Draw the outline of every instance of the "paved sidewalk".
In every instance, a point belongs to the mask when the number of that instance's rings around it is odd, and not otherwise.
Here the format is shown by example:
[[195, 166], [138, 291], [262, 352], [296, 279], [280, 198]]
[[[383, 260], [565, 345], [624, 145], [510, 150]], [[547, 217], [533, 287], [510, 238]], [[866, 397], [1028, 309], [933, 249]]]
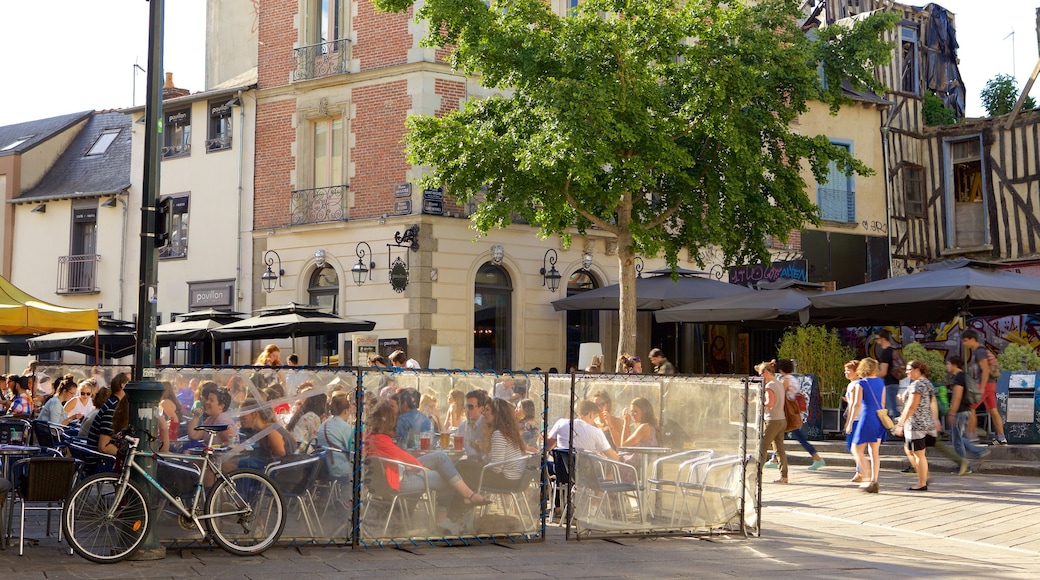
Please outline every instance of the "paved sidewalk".
[[717, 578], [721, 577], [785, 579], [828, 578], [980, 578], [1035, 579], [1040, 572], [1040, 495], [1034, 491], [1036, 478], [935, 475], [927, 493], [917, 494], [903, 490], [914, 477], [884, 470], [880, 495], [864, 494], [847, 481], [850, 470], [829, 467], [814, 473], [795, 467], [788, 485], [766, 484], [763, 493], [763, 534], [761, 538], [676, 539], [565, 542], [561, 528], [552, 525], [546, 542], [500, 546], [426, 547], [412, 549], [274, 548], [259, 557], [235, 557], [218, 550], [170, 551], [164, 561], [95, 565], [65, 553], [54, 537], [44, 538], [39, 546], [26, 547], [26, 557], [17, 557], [17, 549], [0, 552], [0, 577], [22, 580], [65, 578], [220, 578], [295, 579], [444, 577], [513, 579], [518, 578]]

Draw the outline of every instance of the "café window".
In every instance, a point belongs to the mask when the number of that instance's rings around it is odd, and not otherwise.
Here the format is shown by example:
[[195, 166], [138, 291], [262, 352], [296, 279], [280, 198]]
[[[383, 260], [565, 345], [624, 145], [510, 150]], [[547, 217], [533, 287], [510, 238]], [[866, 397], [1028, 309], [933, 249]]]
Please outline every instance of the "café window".
[[916, 166], [909, 166], [903, 169], [903, 176], [905, 207], [907, 215], [919, 217], [923, 217], [925, 213], [925, 199], [923, 179], [924, 179], [924, 173], [923, 168]]
[[162, 155], [164, 159], [186, 156], [190, 155], [191, 147], [191, 112], [189, 108], [164, 114], [162, 133], [163, 139]]
[[232, 108], [230, 101], [222, 103], [209, 103], [208, 107], [209, 115], [207, 139], [206, 144], [207, 152], [217, 151], [230, 149], [232, 145]]
[[188, 246], [189, 202], [189, 196], [173, 196], [172, 201], [173, 216], [169, 244], [160, 250], [159, 255], [160, 259], [173, 258], [186, 258]]

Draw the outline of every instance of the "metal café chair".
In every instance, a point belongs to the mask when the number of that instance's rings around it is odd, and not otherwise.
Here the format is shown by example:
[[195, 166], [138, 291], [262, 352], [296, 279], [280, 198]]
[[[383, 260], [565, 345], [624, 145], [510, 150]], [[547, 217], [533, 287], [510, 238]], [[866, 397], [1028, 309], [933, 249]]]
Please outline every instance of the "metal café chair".
[[[373, 505], [379, 505], [386, 510], [386, 517], [382, 527], [384, 537], [388, 532], [395, 512], [399, 512], [406, 529], [410, 531], [413, 524], [411, 512], [415, 505], [421, 506], [426, 513], [428, 520], [428, 529], [432, 530], [435, 526], [436, 511], [434, 495], [429, 486], [429, 470], [423, 467], [383, 457], [367, 456], [365, 460], [365, 467], [361, 518], [363, 522], [367, 519]], [[391, 488], [386, 479], [386, 468], [417, 473], [422, 478], [424, 485], [414, 492], [400, 492]]]
[[[64, 457], [48, 457], [42, 456], [20, 460], [16, 465], [27, 464], [27, 473], [16, 487], [16, 493], [13, 501], [21, 504], [19, 540], [19, 556], [23, 555], [25, 535], [25, 510], [61, 511], [74, 483], [76, 471], [76, 459]], [[59, 526], [59, 542], [64, 538]], [[47, 504], [42, 506], [28, 504]]]
[[11, 445], [29, 445], [32, 431], [30, 421], [26, 419], [9, 417], [0, 418], [0, 444]]
[[641, 525], [646, 523], [646, 517], [642, 504], [637, 469], [633, 466], [622, 462], [610, 460], [595, 453], [578, 450], [576, 454], [574, 485], [576, 489], [575, 501], [578, 520], [590, 528], [603, 524], [616, 528], [625, 526], [632, 523], [632, 508], [635, 508], [635, 519]]
[[[534, 529], [536, 522], [526, 493], [534, 479], [541, 473], [541, 458], [539, 454], [531, 453], [518, 458], [489, 463], [483, 466], [477, 488], [477, 493], [484, 497], [493, 494], [502, 496], [503, 513], [508, 508], [504, 498], [509, 498], [509, 504], [518, 516], [523, 531]], [[515, 463], [523, 463], [523, 471], [520, 479], [508, 481], [500, 486], [498, 482], [491, 482], [489, 475], [498, 468], [503, 469]], [[489, 506], [483, 506], [482, 513], [486, 513]]]
[[303, 518], [309, 534], [311, 538], [319, 537], [323, 532], [321, 521], [311, 494], [311, 490], [319, 474], [324, 468], [326, 451], [319, 452], [304, 456], [299, 455], [288, 457], [270, 464], [266, 467], [265, 472], [272, 479], [284, 498], [291, 503], [295, 500], [299, 506]]
[[[724, 515], [729, 512], [727, 505], [731, 503], [735, 506], [741, 494], [744, 483], [742, 478], [743, 462], [740, 455], [727, 455], [696, 464], [690, 471], [690, 479], [679, 484], [682, 496], [679, 522], [688, 512], [691, 525], [703, 525], [712, 527], [730, 518], [715, 518], [716, 509], [709, 502], [710, 497], [716, 499]], [[696, 507], [688, 510], [691, 499], [696, 499]]]
[[[670, 520], [674, 525], [680, 490], [680, 482], [689, 481], [692, 471], [697, 464], [711, 459], [714, 454], [713, 450], [700, 449], [685, 451], [662, 457], [653, 462], [648, 479], [649, 492], [656, 492], [660, 495], [670, 493], [672, 498]], [[674, 476], [671, 475], [671, 469], [675, 469]]]

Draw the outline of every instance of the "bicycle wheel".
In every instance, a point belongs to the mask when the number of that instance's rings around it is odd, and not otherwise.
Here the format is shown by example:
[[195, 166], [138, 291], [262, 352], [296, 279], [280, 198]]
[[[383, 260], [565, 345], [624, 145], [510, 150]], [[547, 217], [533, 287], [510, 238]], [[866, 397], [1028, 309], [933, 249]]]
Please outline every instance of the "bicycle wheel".
[[82, 557], [96, 563], [114, 563], [125, 559], [139, 548], [150, 524], [145, 499], [136, 485], [128, 480], [123, 490], [119, 489], [119, 478], [113, 474], [100, 474], [89, 478], [77, 486], [66, 501], [62, 513], [62, 531], [74, 551]]
[[227, 474], [228, 481], [220, 481], [215, 485], [207, 499], [206, 514], [226, 514], [207, 518], [206, 521], [214, 540], [225, 550], [236, 555], [251, 555], [263, 552], [278, 540], [284, 527], [286, 516], [283, 499], [271, 480], [265, 474], [249, 469], [240, 469]]

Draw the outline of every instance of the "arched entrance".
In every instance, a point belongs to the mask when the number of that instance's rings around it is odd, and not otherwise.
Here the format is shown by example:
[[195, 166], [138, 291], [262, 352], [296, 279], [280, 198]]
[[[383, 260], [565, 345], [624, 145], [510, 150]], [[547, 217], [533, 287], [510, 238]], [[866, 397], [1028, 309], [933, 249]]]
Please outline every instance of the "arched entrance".
[[[310, 278], [308, 292], [309, 304], [317, 306], [324, 312], [338, 315], [339, 293], [339, 279], [335, 269], [330, 266], [314, 270]], [[312, 337], [309, 342], [308, 353], [308, 363], [313, 365], [318, 364], [334, 364], [338, 362], [338, 334], [332, 333]]]
[[[565, 372], [578, 363], [579, 344], [587, 342], [600, 342], [600, 312], [593, 310], [571, 310], [566, 312], [566, 365], [560, 371]], [[566, 292], [567, 297], [597, 288], [601, 285], [592, 274], [584, 270], [578, 270], [569, 276]]]
[[475, 277], [474, 316], [474, 367], [480, 369], [506, 370], [511, 368], [511, 348], [512, 320], [511, 303], [512, 287], [511, 280], [506, 270], [489, 262], [481, 266]]

